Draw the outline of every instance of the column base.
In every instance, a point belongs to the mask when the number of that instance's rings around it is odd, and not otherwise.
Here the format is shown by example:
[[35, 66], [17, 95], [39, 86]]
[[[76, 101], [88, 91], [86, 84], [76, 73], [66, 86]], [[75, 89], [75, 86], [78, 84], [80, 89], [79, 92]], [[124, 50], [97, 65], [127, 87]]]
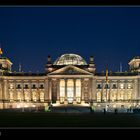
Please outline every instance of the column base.
[[74, 106], [76, 104], [78, 103], [75, 101], [73, 101]]
[[85, 104], [85, 101], [81, 101], [81, 104]]
[[64, 104], [67, 105], [68, 103], [68, 101], [64, 101]]
[[60, 101], [56, 101], [56, 104], [60, 104]]

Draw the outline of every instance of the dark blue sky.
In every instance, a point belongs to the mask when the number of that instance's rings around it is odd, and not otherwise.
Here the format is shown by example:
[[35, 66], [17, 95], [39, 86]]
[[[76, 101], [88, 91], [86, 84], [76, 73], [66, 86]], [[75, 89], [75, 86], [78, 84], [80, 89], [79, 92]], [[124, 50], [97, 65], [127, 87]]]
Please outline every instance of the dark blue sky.
[[82, 56], [89, 63], [89, 56], [92, 55], [94, 56], [96, 67], [98, 72], [105, 70], [106, 64], [108, 64], [109, 70], [118, 71], [120, 63], [122, 61], [123, 71], [128, 69], [128, 61], [136, 55], [140, 55], [140, 7], [0, 7], [0, 39], [4, 53], [3, 56], [10, 58], [13, 63], [13, 70], [18, 70], [18, 64], [21, 63], [24, 71], [34, 71], [32, 72], [40, 71], [40, 72], [44, 71], [44, 66], [47, 61], [47, 56], [51, 55], [53, 61], [62, 54], [67, 53], [76, 53]]

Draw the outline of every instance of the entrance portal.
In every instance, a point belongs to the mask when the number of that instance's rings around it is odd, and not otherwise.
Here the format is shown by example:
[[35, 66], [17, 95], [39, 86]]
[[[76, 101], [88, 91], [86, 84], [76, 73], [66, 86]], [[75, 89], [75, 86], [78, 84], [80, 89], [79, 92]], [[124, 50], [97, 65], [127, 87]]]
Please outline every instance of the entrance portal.
[[[61, 79], [60, 82], [60, 103], [63, 104], [64, 104], [66, 100], [69, 104], [72, 104], [74, 101], [75, 99], [76, 103], [80, 104], [81, 102], [81, 79], [74, 79], [76, 80], [72, 79], [67, 79], [67, 81], [66, 81], [63, 79]], [[74, 83], [75, 81], [75, 85]], [[74, 89], [75, 87], [75, 91]]]

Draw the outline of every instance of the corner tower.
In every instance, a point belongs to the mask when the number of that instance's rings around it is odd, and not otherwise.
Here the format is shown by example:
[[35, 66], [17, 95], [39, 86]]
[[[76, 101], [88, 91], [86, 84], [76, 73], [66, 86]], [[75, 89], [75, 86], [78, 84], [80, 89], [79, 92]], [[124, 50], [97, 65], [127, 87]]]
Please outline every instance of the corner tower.
[[0, 49], [0, 71], [1, 73], [6, 72], [10, 73], [11, 72], [12, 62], [6, 57], [4, 57], [2, 56], [3, 52], [1, 48]]
[[129, 70], [132, 72], [140, 72], [140, 56], [136, 56], [132, 59], [131, 59], [129, 63], [128, 62], [129, 66]]

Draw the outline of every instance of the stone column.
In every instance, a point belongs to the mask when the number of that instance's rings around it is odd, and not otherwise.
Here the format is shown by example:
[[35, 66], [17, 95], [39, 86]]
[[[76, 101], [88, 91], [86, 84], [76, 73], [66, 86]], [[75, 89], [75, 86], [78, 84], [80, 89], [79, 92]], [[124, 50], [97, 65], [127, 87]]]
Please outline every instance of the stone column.
[[74, 84], [74, 100], [76, 100], [76, 79], [73, 80]]
[[119, 81], [117, 81], [117, 91], [116, 100], [118, 100], [119, 90]]
[[88, 85], [89, 91], [89, 102], [91, 102], [92, 97], [91, 93], [92, 89], [92, 80], [93, 79], [89, 78], [89, 87]]
[[8, 100], [8, 89], [9, 87], [7, 83], [7, 80], [4, 80], [4, 100]]
[[44, 99], [45, 97], [44, 101], [48, 101], [49, 99], [49, 88], [48, 79], [46, 79], [44, 85]]
[[51, 102], [52, 98], [52, 82], [50, 78], [49, 80], [49, 99]]
[[133, 87], [133, 91], [132, 100], [135, 100], [139, 98], [140, 90], [140, 86], [139, 88], [140, 84], [140, 80], [139, 79], [135, 79], [134, 82]]
[[37, 80], [37, 101], [41, 102], [40, 101], [40, 95], [39, 84], [39, 80]]
[[65, 79], [65, 105], [67, 102], [67, 79]]
[[82, 77], [81, 82], [81, 101], [84, 102], [84, 79]]
[[2, 102], [3, 98], [3, 96], [2, 93], [3, 95], [2, 86], [3, 88], [2, 84], [3, 82], [1, 78], [0, 80], [0, 102]]
[[76, 104], [76, 79], [73, 80], [74, 84], [74, 104]]
[[24, 88], [24, 81], [20, 82], [22, 83], [22, 101], [25, 101]]
[[95, 101], [96, 101], [97, 97], [97, 91], [96, 86], [97, 88], [96, 81], [95, 79], [92, 79], [92, 88], [91, 86], [92, 90], [92, 100]]
[[32, 96], [32, 83], [30, 79], [29, 84], [29, 93], [30, 99], [28, 99], [32, 102], [33, 101]]
[[57, 101], [59, 104], [60, 100], [60, 79], [58, 79], [57, 82]]
[[128, 90], [127, 85], [127, 81], [124, 82], [125, 86], [124, 84], [125, 89], [124, 92], [124, 96], [123, 97], [125, 102], [128, 98], [127, 99], [128, 95]]
[[3, 95], [3, 108], [6, 108], [6, 104], [5, 103], [6, 100], [10, 100], [9, 99], [8, 93], [9, 95], [8, 88], [9, 88], [7, 82], [7, 80], [4, 80], [4, 88], [3, 92], [4, 90]]
[[[101, 89], [101, 102], [103, 101], [103, 94], [104, 94], [104, 82], [102, 81], [102, 89]], [[97, 94], [97, 93], [96, 93]], [[97, 95], [96, 95], [97, 96]]]
[[112, 83], [111, 85], [112, 82], [110, 80], [109, 86], [108, 99], [109, 103], [111, 100], [111, 95], [112, 87]]
[[16, 80], [14, 80], [14, 100], [17, 101], [17, 95], [16, 84]]

